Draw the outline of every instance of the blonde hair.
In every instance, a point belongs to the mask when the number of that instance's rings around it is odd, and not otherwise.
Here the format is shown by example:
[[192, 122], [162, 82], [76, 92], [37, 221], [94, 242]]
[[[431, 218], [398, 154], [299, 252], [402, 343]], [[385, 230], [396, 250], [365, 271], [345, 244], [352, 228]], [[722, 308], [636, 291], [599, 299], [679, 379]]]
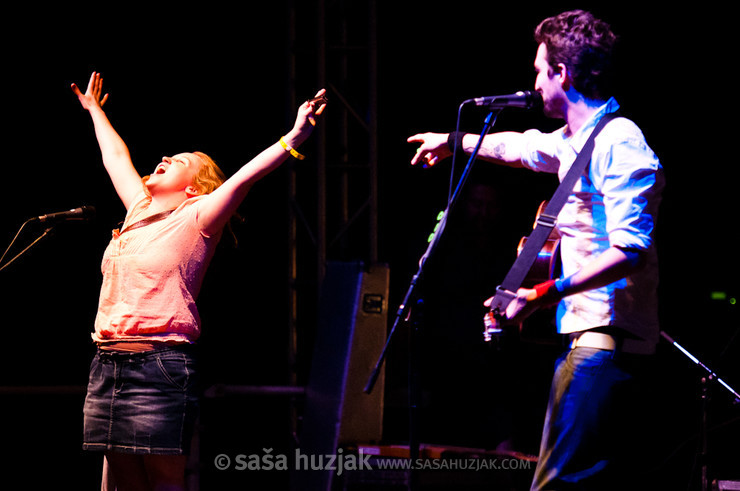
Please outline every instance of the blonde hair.
[[201, 194], [209, 194], [219, 187], [226, 179], [225, 175], [212, 158], [203, 152], [196, 151], [191, 153], [201, 159], [201, 165], [193, 180], [193, 184]]
[[[193, 178], [193, 186], [198, 190], [200, 194], [208, 194], [212, 192], [225, 182], [226, 176], [211, 157], [202, 152], [196, 151], [191, 153], [201, 160], [201, 164], [199, 170]], [[238, 240], [234, 231], [231, 220], [225, 225], [230, 234], [234, 242], [234, 246], [238, 247]], [[243, 222], [243, 220], [236, 212], [233, 217]]]

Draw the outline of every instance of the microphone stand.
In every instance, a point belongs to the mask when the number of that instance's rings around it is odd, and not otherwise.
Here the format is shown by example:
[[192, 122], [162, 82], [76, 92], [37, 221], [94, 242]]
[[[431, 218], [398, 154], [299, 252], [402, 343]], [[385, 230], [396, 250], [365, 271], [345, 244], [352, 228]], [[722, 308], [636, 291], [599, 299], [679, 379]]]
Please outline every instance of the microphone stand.
[[[53, 231], [53, 225], [47, 227], [39, 237], [38, 237], [20, 252], [6, 263], [0, 267], [0, 271], [4, 270], [7, 267], [25, 253], [32, 247]], [[17, 238], [25, 226], [32, 221], [36, 220], [36, 218], [32, 218], [24, 222], [7, 248], [0, 259], [0, 263], [14, 243]]]
[[419, 352], [418, 345], [418, 338], [421, 321], [420, 316], [415, 316], [412, 304], [422, 307], [423, 301], [416, 292], [424, 273], [424, 267], [436, 250], [446, 227], [447, 219], [456, 202], [477, 158], [484, 136], [489, 133], [502, 109], [490, 107], [490, 111], [484, 121], [484, 126], [480, 136], [454, 191], [450, 195], [446, 210], [439, 215], [439, 221], [429, 240], [429, 245], [420, 260], [418, 270], [413, 276], [404, 298], [399, 307], [392, 327], [383, 349], [370, 376], [364, 389], [365, 393], [370, 394], [376, 382], [390, 346], [396, 337], [397, 329], [401, 322], [410, 322], [412, 326], [412, 332], [410, 338], [409, 355], [409, 454], [411, 461], [411, 467], [409, 481], [409, 489], [416, 489], [417, 477], [417, 472], [414, 468], [414, 464], [419, 457], [420, 445], [418, 439], [418, 422], [417, 418], [420, 400], [420, 395], [418, 365]]
[[733, 395], [735, 399], [733, 404], [740, 404], [740, 394], [723, 380], [710, 368], [693, 355], [665, 332], [661, 330], [660, 335], [675, 347], [679, 351], [707, 373], [701, 379], [701, 416], [699, 434], [699, 458], [701, 466], [701, 491], [710, 491], [710, 479], [708, 469], [708, 407], [710, 395], [709, 388], [710, 382], [716, 381]]

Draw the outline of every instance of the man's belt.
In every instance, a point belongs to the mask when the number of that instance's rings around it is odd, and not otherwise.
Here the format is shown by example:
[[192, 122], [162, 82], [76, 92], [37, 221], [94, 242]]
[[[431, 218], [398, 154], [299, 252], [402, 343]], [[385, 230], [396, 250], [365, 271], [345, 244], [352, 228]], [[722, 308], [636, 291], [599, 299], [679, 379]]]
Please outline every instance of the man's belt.
[[571, 349], [579, 347], [594, 348], [604, 350], [615, 350], [618, 345], [617, 339], [611, 335], [599, 332], [589, 331], [584, 331], [571, 334], [570, 337], [571, 341], [570, 346]]

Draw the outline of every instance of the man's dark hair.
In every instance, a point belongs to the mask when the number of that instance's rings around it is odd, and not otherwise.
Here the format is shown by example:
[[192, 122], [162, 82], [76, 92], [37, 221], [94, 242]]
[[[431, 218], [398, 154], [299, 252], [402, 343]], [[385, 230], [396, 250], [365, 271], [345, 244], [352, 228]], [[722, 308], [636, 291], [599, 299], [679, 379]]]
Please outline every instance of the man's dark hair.
[[548, 62], [552, 68], [561, 63], [568, 67], [575, 89], [587, 98], [605, 100], [610, 94], [611, 73], [613, 54], [617, 39], [609, 24], [594, 17], [591, 13], [581, 10], [572, 10], [544, 20], [535, 29], [535, 41], [539, 44], [544, 43], [547, 49]]

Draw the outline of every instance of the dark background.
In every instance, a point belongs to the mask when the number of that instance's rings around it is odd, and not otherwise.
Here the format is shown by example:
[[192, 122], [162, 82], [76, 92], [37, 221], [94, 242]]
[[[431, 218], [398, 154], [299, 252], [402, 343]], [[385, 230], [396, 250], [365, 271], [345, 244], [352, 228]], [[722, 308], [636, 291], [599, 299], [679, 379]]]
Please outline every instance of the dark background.
[[[91, 71], [102, 71], [110, 97], [106, 112], [131, 149], [133, 161], [142, 174], [151, 172], [161, 156], [198, 149], [211, 154], [228, 175], [290, 128], [295, 109], [287, 106], [287, 6], [282, 2], [223, 8], [217, 5], [80, 8], [73, 6], [17, 9], [6, 16], [2, 35], [4, 184], [0, 234], [5, 249], [27, 218], [89, 204], [97, 209], [94, 222], [65, 223], [0, 274], [3, 355], [0, 359], [1, 420], [5, 427], [3, 477], [20, 476], [34, 489], [47, 482], [67, 482], [81, 489], [95, 489], [99, 459], [80, 451], [82, 395], [74, 388], [84, 386], [93, 349], [90, 338], [100, 283], [99, 262], [111, 231], [125, 214], [103, 169], [89, 118], [68, 87], [72, 81], [85, 88]], [[652, 7], [640, 2], [502, 5], [463, 0], [442, 5], [419, 1], [382, 3], [378, 8], [379, 220], [379, 260], [391, 266], [391, 312], [401, 299], [439, 210], [444, 208], [449, 184], [449, 165], [426, 170], [409, 167], [414, 148], [405, 138], [419, 131], [453, 130], [459, 103], [465, 99], [532, 88], [534, 78], [532, 30], [542, 18], [575, 7], [589, 9], [612, 24], [622, 39], [617, 97], [627, 115], [638, 123], [666, 169], [667, 183], [658, 231], [663, 328], [715, 369], [736, 389], [740, 384], [737, 306], [728, 300], [737, 297], [736, 194], [734, 41], [729, 10], [706, 2], [697, 9]], [[286, 384], [287, 210], [286, 172], [282, 168], [255, 187], [240, 211], [246, 222], [236, 227], [237, 248], [225, 239], [208, 275], [200, 301], [207, 382], [255, 385]], [[427, 442], [493, 447], [500, 441], [472, 423], [474, 414], [515, 413], [520, 419], [502, 426], [517, 428], [516, 450], [535, 453], [554, 348], [520, 345], [505, 355], [482, 354], [487, 373], [470, 374], [469, 354], [442, 350], [432, 341], [423, 375], [428, 394], [445, 394], [445, 381], [472, 380], [441, 408], [430, 403]], [[649, 405], [659, 414], [660, 447], [650, 460], [654, 473], [681, 488], [695, 485], [700, 372], [674, 348], [663, 344], [659, 352], [659, 382]], [[519, 236], [526, 234], [537, 205], [555, 189], [552, 178], [497, 169], [476, 175], [502, 196], [489, 242], [507, 267]], [[221, 448], [246, 448], [249, 437], [268, 445], [285, 438], [284, 401], [256, 399], [209, 405], [211, 447], [202, 454], [204, 472]], [[738, 479], [738, 408], [723, 389], [714, 389], [710, 409], [710, 460], [718, 478]], [[405, 376], [402, 349], [389, 361], [385, 438], [393, 444], [406, 441]], [[314, 44], [298, 45], [298, 98], [309, 98], [316, 90]], [[557, 124], [533, 113], [512, 110], [500, 116], [496, 129], [555, 128]], [[313, 319], [308, 308], [302, 323], [299, 377], [307, 377]], [[316, 9], [304, 2], [297, 22], [303, 39], [311, 39]], [[35, 222], [24, 228], [6, 261], [29, 243], [43, 230]], [[310, 143], [298, 173], [310, 189], [315, 166]], [[451, 281], [439, 267], [436, 286], [428, 286], [429, 297], [454, 303], [439, 290]], [[479, 132], [484, 114], [471, 109], [462, 120], [465, 131]], [[27, 387], [71, 387], [66, 395], [23, 394]], [[351, 250], [328, 258], [367, 260], [364, 247], [355, 256]], [[480, 347], [468, 340], [459, 342], [478, 356]], [[712, 291], [727, 292], [726, 300], [711, 299]], [[333, 124], [331, 106], [326, 112], [326, 125]], [[500, 409], [516, 399], [520, 407]], [[355, 4], [354, 21], [364, 15]], [[326, 2], [334, 12], [341, 2]], [[314, 279], [303, 276], [309, 290]]]

